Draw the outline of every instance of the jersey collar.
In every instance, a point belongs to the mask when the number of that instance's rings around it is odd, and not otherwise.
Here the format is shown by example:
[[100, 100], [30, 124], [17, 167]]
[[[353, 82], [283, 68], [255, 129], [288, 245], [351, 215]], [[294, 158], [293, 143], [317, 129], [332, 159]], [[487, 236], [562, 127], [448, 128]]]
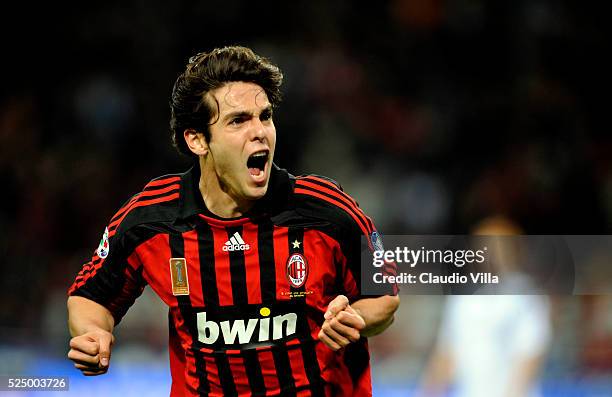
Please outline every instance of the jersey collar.
[[[250, 217], [261, 215], [272, 215], [281, 212], [289, 206], [292, 190], [292, 185], [291, 180], [294, 178], [284, 169], [279, 168], [275, 163], [272, 166], [268, 189], [264, 197], [260, 199], [249, 213], [239, 218]], [[220, 218], [213, 214], [207, 209], [199, 189], [200, 169], [199, 164], [195, 163], [188, 171], [181, 175], [181, 182], [178, 217], [180, 219], [185, 219], [198, 214], [202, 214], [224, 220], [224, 218]]]

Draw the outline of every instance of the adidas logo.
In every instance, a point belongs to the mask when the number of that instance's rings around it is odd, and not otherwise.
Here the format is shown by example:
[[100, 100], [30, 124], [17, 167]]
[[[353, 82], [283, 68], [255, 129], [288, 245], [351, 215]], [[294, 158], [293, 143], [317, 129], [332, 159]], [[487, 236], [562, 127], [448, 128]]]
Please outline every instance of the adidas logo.
[[237, 232], [224, 244], [223, 249], [223, 251], [245, 251], [250, 250], [250, 245], [245, 243], [244, 241], [238, 232]]

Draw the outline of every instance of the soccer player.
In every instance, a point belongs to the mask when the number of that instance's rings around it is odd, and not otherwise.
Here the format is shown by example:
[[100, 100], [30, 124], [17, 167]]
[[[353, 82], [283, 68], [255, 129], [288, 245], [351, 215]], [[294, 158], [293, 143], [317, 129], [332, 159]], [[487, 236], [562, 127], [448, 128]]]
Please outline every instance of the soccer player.
[[171, 396], [266, 396], [370, 396], [371, 390], [367, 336], [378, 334], [390, 325], [400, 300], [393, 289], [386, 295], [367, 298], [360, 294], [360, 236], [376, 241], [374, 224], [333, 180], [314, 175], [295, 177], [273, 163], [276, 139], [273, 112], [279, 102], [282, 75], [278, 67], [244, 47], [226, 47], [193, 56], [174, 86], [170, 102], [172, 139], [179, 152], [194, 157], [194, 167], [182, 174], [165, 175], [151, 181], [112, 217], [90, 262], [84, 265], [69, 291], [68, 306], [71, 338], [68, 356], [85, 375], [99, 375], [108, 371], [113, 341], [113, 330], [147, 283], [169, 307]]

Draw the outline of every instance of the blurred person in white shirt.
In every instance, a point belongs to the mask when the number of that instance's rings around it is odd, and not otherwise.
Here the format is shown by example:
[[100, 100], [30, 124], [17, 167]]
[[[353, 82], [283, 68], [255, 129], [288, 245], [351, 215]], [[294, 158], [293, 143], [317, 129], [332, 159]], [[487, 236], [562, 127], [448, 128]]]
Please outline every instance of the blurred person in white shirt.
[[[548, 297], [543, 295], [499, 295], [453, 295], [448, 297], [442, 318], [437, 342], [425, 372], [420, 393], [424, 396], [437, 396], [450, 395], [464, 397], [539, 397], [537, 379], [551, 341], [550, 307]], [[518, 258], [515, 251], [509, 250], [509, 244], [495, 244], [490, 252], [502, 277], [504, 291], [515, 294], [523, 290], [534, 290], [530, 279], [515, 268]], [[519, 235], [523, 232], [515, 223], [502, 216], [493, 216], [482, 221], [475, 228], [473, 234], [486, 236]]]

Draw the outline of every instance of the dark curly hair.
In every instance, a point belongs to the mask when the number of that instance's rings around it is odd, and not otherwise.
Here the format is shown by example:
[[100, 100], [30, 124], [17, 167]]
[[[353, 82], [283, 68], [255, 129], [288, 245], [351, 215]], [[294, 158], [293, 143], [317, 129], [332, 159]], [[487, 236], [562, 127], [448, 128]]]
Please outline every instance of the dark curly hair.
[[210, 140], [209, 126], [214, 123], [211, 119], [220, 105], [216, 103], [217, 109], [213, 109], [211, 103], [204, 98], [209, 92], [219, 88], [229, 82], [250, 82], [261, 86], [265, 92], [272, 106], [276, 107], [280, 102], [281, 98], [280, 87], [282, 83], [283, 75], [279, 68], [267, 59], [256, 54], [249, 48], [238, 46], [230, 46], [199, 53], [190, 58], [185, 70], [177, 79], [174, 85], [170, 101], [171, 116], [170, 127], [173, 144], [180, 153], [190, 156], [194, 155], [187, 146], [182, 133], [187, 129], [193, 129], [204, 134], [206, 141]]

